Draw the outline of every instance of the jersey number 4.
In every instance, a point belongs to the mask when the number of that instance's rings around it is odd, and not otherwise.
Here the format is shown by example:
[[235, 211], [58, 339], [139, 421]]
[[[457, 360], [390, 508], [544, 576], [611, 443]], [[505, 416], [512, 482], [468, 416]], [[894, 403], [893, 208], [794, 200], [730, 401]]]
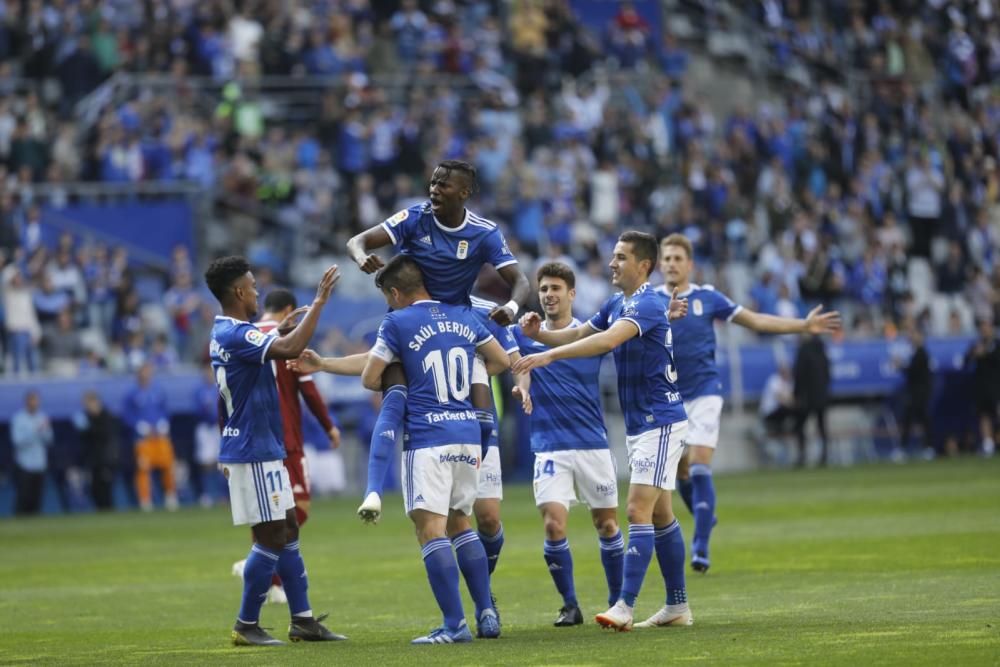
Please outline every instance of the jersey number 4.
[[448, 350], [446, 358], [440, 349], [429, 352], [424, 358], [422, 366], [425, 373], [431, 372], [435, 386], [436, 393], [439, 403], [446, 404], [451, 400], [460, 401], [467, 399], [470, 393], [470, 371], [467, 353], [462, 347], [455, 347]]

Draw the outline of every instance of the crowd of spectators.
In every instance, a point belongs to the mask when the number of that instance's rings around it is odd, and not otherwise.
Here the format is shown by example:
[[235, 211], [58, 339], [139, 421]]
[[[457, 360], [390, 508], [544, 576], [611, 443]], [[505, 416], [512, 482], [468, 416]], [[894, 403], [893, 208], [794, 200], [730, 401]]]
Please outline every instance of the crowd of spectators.
[[[1000, 318], [1000, 90], [993, 85], [1000, 63], [997, 2], [818, 2], [778, 0], [734, 4], [760, 31], [762, 43], [779, 66], [804, 62], [817, 73], [811, 86], [777, 85], [758, 99], [726, 104], [690, 84], [687, 70], [700, 49], [698, 40], [682, 41], [626, 1], [610, 21], [590, 25], [564, 0], [372, 1], [308, 2], [213, 0], [199, 3], [111, 0], [0, 2], [0, 73], [21, 84], [0, 85], [0, 243], [8, 249], [3, 283], [8, 348], [31, 365], [30, 340], [95, 321], [128, 366], [135, 367], [155, 341], [144, 340], [137, 358], [140, 304], [122, 252], [79, 240], [42, 250], [33, 231], [32, 184], [71, 181], [194, 181], [220, 195], [214, 218], [229, 229], [227, 250], [254, 252], [282, 279], [295, 278], [293, 259], [342, 250], [347, 237], [423, 197], [428, 169], [440, 159], [464, 158], [478, 165], [481, 189], [472, 206], [505, 226], [512, 249], [530, 269], [533, 259], [561, 258], [579, 269], [581, 312], [592, 310], [608, 289], [603, 267], [609, 243], [624, 227], [687, 234], [694, 243], [701, 275], [762, 312], [793, 314], [818, 301], [847, 311], [850, 336], [883, 335], [916, 323], [932, 334], [972, 333], [975, 320]], [[187, 360], [206, 305], [185, 270], [168, 277], [169, 348]], [[161, 81], [109, 99], [90, 126], [73, 122], [73, 105], [113, 72], [162, 73]], [[284, 102], [304, 91], [310, 92], [301, 118]], [[72, 353], [71, 336], [54, 335], [59, 355]]]

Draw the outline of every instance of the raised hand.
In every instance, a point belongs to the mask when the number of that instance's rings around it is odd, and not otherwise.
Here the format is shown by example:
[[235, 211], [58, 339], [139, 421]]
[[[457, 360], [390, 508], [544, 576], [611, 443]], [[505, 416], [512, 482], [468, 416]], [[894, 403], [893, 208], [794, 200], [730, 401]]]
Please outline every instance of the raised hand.
[[678, 289], [675, 287], [672, 293], [668, 313], [668, 319], [672, 321], [680, 319], [686, 316], [688, 311], [688, 302], [687, 298], [682, 298], [678, 297]]
[[322, 359], [318, 353], [311, 349], [306, 349], [298, 358], [285, 361], [287, 368], [295, 372], [302, 373], [312, 373], [322, 371]]
[[325, 304], [333, 290], [340, 277], [338, 265], [332, 265], [325, 272], [318, 286], [315, 301], [320, 304]]
[[533, 403], [529, 392], [523, 392], [520, 387], [514, 386], [512, 389], [512, 396], [516, 399], [520, 400], [523, 411], [527, 415], [531, 415], [533, 410]]
[[805, 325], [806, 331], [812, 334], [818, 334], [831, 333], [835, 331], [840, 330], [842, 325], [840, 313], [837, 311], [822, 312], [823, 307], [821, 304], [809, 312], [805, 321]]
[[520, 318], [519, 324], [525, 336], [533, 338], [539, 333], [542, 321], [541, 317], [538, 313], [532, 312], [528, 312]]
[[285, 335], [294, 329], [298, 322], [299, 317], [309, 311], [310, 306], [303, 306], [298, 308], [297, 308], [287, 315], [277, 326], [277, 330], [280, 335]]

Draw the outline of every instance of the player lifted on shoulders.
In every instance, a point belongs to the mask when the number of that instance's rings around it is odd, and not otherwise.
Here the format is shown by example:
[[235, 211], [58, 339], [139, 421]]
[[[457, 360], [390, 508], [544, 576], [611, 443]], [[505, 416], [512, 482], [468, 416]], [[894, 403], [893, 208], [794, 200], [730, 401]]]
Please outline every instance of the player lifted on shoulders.
[[314, 332], [321, 312], [339, 277], [336, 265], [324, 272], [314, 300], [301, 322], [286, 336], [269, 336], [249, 322], [257, 313], [258, 294], [248, 261], [241, 257], [225, 257], [214, 261], [205, 273], [206, 282], [222, 307], [223, 315], [215, 317], [209, 354], [225, 412], [219, 461], [229, 486], [234, 525], [251, 525], [255, 542], [245, 563], [242, 604], [231, 636], [235, 645], [271, 645], [282, 644], [259, 626], [260, 610], [275, 572], [283, 579], [291, 613], [290, 640], [325, 641], [345, 639], [329, 631], [313, 616], [307, 594], [308, 582], [298, 540], [298, 527], [291, 483], [283, 461], [285, 454], [282, 420], [272, 360], [294, 359], [303, 351]]
[[[515, 397], [527, 397], [526, 410], [530, 414], [531, 448], [535, 455], [534, 496], [543, 518], [545, 531], [544, 558], [563, 603], [554, 625], [569, 626], [584, 623], [577, 599], [573, 576], [573, 561], [566, 532], [569, 507], [581, 500], [588, 505], [599, 536], [601, 560], [607, 580], [609, 605], [613, 605], [620, 597], [622, 587], [624, 544], [617, 520], [618, 491], [615, 467], [609, 447], [601, 403], [599, 373], [603, 355], [561, 360], [516, 377]], [[575, 294], [575, 274], [566, 264], [554, 262], [541, 266], [537, 273], [538, 295], [545, 317], [541, 325], [542, 331], [558, 331], [584, 326], [571, 314]], [[512, 328], [523, 356], [546, 351], [546, 346], [525, 336], [518, 324]]]
[[623, 290], [611, 296], [585, 326], [552, 331], [541, 331], [539, 315], [530, 312], [519, 322], [524, 334], [554, 349], [523, 357], [513, 368], [517, 374], [563, 359], [593, 356], [613, 351], [618, 375], [618, 393], [625, 420], [627, 446], [631, 471], [627, 512], [629, 527], [621, 597], [610, 609], [595, 618], [600, 625], [626, 632], [633, 626], [633, 609], [655, 549], [666, 588], [666, 605], [640, 626], [690, 625], [693, 621], [687, 602], [685, 582], [684, 542], [679, 523], [672, 513], [671, 495], [687, 429], [686, 417], [676, 381], [669, 319], [683, 316], [687, 303], [680, 299], [669, 302], [647, 282], [657, 263], [657, 241], [649, 234], [629, 230], [619, 237], [610, 264], [613, 284]]
[[[298, 526], [302, 527], [308, 519], [310, 506], [310, 485], [302, 431], [302, 411], [300, 396], [328, 435], [335, 450], [340, 445], [340, 431], [332, 420], [325, 403], [310, 374], [294, 372], [283, 363], [271, 362], [276, 379], [283, 426], [286, 455], [284, 462], [291, 482]], [[261, 320], [255, 325], [263, 332], [270, 335], [286, 335], [290, 330], [278, 330], [279, 323], [286, 321], [294, 322], [293, 313], [298, 314], [295, 295], [288, 289], [276, 289], [268, 293], [264, 301], [265, 311]], [[267, 597], [267, 602], [284, 603], [288, 602], [279, 577], [275, 575]], [[233, 573], [242, 577], [245, 561], [239, 561], [233, 565]]]
[[[398, 212], [382, 223], [350, 239], [347, 245], [348, 253], [364, 272], [373, 273], [383, 266], [382, 260], [371, 251], [389, 245], [416, 262], [424, 277], [426, 288], [431, 297], [444, 303], [470, 306], [471, 292], [482, 267], [491, 264], [511, 288], [511, 300], [490, 310], [489, 317], [502, 326], [510, 325], [530, 296], [530, 286], [496, 224], [468, 210], [465, 205], [478, 188], [475, 167], [465, 162], [449, 160], [440, 163], [433, 172], [429, 186], [429, 200]], [[384, 451], [392, 452], [394, 441], [388, 436], [401, 430], [404, 412], [406, 379], [397, 366], [386, 371], [383, 403], [375, 425], [371, 456], [385, 458]], [[480, 370], [473, 372], [472, 403], [479, 412], [482, 446], [488, 446], [494, 427], [491, 421], [494, 407], [489, 385], [478, 382], [484, 375]], [[496, 566], [503, 543], [503, 533], [497, 504], [495, 515], [479, 527], [490, 558], [491, 573]], [[370, 480], [365, 500], [358, 512], [371, 516], [380, 511], [383, 479]]]
[[458, 585], [458, 571], [462, 572], [476, 607], [478, 635], [490, 639], [500, 636], [500, 622], [491, 601], [487, 555], [469, 520], [478, 490], [478, 472], [483, 451], [478, 420], [469, 398], [471, 375], [476, 353], [482, 354], [487, 371], [495, 374], [510, 366], [507, 355], [482, 323], [467, 307], [446, 304], [430, 298], [417, 263], [407, 256], [397, 256], [387, 263], [375, 280], [393, 311], [385, 317], [362, 374], [364, 386], [375, 391], [382, 387], [382, 377], [389, 364], [400, 361], [410, 381], [402, 462], [402, 479], [405, 511], [415, 525], [430, 585], [444, 617], [444, 624], [412, 642], [416, 644], [451, 644], [473, 640], [465, 620]]
[[687, 454], [679, 467], [678, 480], [681, 495], [696, 520], [692, 546], [691, 565], [694, 570], [704, 572], [709, 569], [709, 539], [715, 520], [716, 498], [711, 468], [712, 459], [718, 441], [723, 403], [720, 378], [715, 359], [716, 340], [714, 326], [716, 320], [736, 323], [759, 333], [782, 334], [807, 332], [817, 334], [827, 333], [840, 329], [840, 315], [836, 312], [822, 313], [822, 307], [814, 308], [805, 319], [779, 317], [755, 312], [739, 306], [709, 285], [690, 284], [690, 277], [693, 270], [693, 250], [691, 242], [681, 234], [672, 234], [661, 241], [661, 270], [667, 283], [660, 291], [665, 294], [674, 293], [688, 300], [689, 314], [674, 324], [674, 348], [679, 388], [688, 417]]

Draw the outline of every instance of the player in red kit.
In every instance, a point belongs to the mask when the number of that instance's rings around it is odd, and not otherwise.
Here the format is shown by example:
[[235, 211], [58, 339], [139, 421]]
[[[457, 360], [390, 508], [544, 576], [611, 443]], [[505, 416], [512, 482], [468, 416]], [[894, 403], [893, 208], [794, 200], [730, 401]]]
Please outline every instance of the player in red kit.
[[[292, 485], [297, 519], [300, 527], [307, 521], [310, 505], [310, 485], [302, 431], [302, 407], [299, 399], [300, 395], [329, 436], [333, 449], [340, 446], [340, 431], [332, 419], [311, 375], [290, 370], [282, 363], [272, 363], [277, 385], [286, 453], [284, 461]], [[277, 288], [265, 297], [263, 318], [255, 325], [263, 332], [270, 335], [279, 335], [278, 325], [296, 310], [297, 303], [293, 292]], [[285, 604], [286, 600], [279, 578], [275, 575], [268, 596], [268, 602]], [[243, 560], [233, 565], [233, 575], [242, 576]]]

